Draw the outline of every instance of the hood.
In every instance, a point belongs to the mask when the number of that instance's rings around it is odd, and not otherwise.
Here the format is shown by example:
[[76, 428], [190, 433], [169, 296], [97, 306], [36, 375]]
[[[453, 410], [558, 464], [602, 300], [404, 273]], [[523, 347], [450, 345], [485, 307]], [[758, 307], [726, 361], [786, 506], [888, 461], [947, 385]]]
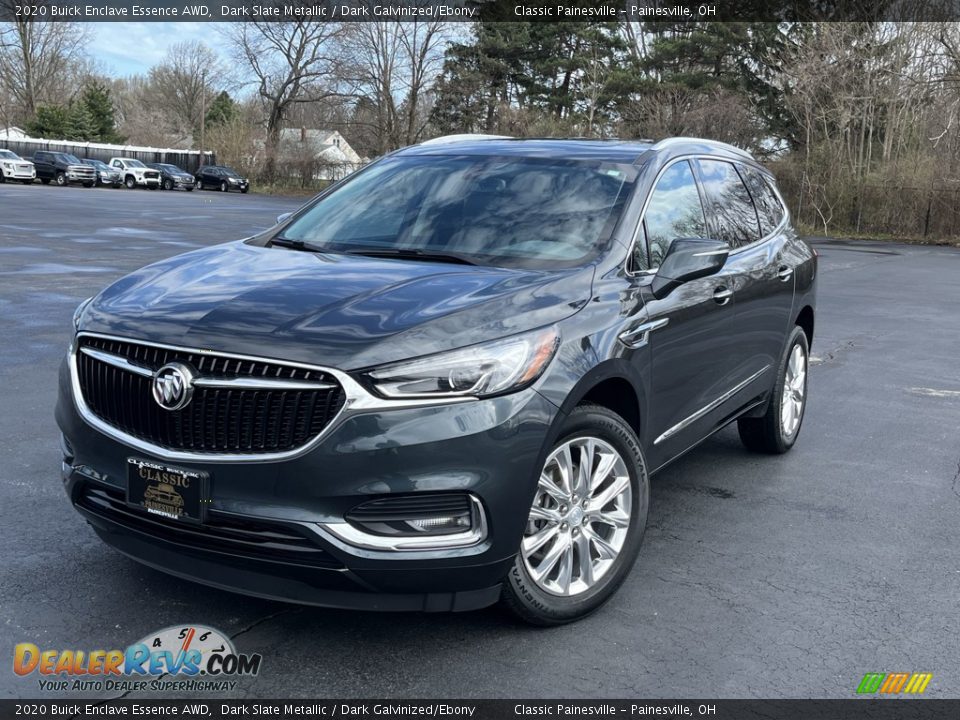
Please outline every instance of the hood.
[[84, 313], [81, 329], [160, 343], [285, 359], [352, 370], [465, 346], [555, 323], [577, 312], [590, 298], [593, 266], [551, 272], [453, 265], [439, 263], [313, 253], [248, 245], [241, 241], [199, 250], [151, 265], [123, 278], [99, 294]]

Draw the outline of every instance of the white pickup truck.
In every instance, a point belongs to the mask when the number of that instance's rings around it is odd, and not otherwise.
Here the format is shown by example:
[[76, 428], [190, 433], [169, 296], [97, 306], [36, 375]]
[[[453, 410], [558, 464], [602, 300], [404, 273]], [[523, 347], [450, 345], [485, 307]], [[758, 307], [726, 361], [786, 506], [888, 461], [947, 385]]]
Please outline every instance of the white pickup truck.
[[160, 187], [160, 172], [155, 169], [147, 167], [142, 161], [134, 158], [115, 157], [110, 160], [109, 165], [120, 170], [123, 177], [123, 181], [127, 188], [133, 189], [139, 186], [155, 190]]

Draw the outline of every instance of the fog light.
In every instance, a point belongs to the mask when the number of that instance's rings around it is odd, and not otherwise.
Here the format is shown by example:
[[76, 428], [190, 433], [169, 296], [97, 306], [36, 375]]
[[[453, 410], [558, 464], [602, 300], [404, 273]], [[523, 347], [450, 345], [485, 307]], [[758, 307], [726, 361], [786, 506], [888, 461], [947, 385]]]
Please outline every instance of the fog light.
[[346, 513], [343, 522], [324, 523], [320, 526], [339, 540], [358, 548], [386, 551], [409, 551], [463, 548], [477, 545], [487, 538], [487, 524], [482, 505], [476, 497], [468, 493], [421, 494], [386, 497], [362, 503]]
[[345, 519], [351, 524], [366, 532], [387, 537], [407, 537], [425, 535], [441, 535], [458, 533], [471, 528], [474, 524], [475, 510], [467, 493], [435, 494], [407, 495], [384, 498], [363, 503], [346, 513]]

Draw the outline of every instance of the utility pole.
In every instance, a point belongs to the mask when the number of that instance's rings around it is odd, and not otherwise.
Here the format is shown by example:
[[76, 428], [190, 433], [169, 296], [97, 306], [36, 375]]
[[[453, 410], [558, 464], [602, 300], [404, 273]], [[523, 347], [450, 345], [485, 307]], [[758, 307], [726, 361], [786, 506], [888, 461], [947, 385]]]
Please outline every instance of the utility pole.
[[206, 76], [206, 70], [201, 70], [201, 125], [200, 148], [200, 166], [202, 167], [205, 163], [204, 149], [205, 141], [205, 117], [206, 113], [205, 104], [206, 84], [205, 80]]

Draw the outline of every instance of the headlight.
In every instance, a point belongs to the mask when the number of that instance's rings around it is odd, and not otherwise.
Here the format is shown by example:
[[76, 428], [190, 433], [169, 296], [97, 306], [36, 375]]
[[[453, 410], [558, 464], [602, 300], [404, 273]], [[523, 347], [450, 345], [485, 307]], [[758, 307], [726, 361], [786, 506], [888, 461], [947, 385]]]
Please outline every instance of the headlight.
[[13, 165], [12, 162], [4, 161], [3, 164], [4, 168], [8, 169], [12, 169]]
[[241, 181], [235, 178], [229, 178], [228, 181], [235, 184], [240, 182]]
[[91, 297], [84, 300], [78, 305], [73, 314], [73, 324], [75, 331], [79, 330], [80, 321], [82, 314], [92, 300], [93, 298]]
[[394, 398], [419, 397], [489, 396], [519, 389], [531, 383], [540, 376], [554, 355], [559, 342], [558, 330], [552, 327], [517, 336], [418, 359], [387, 365], [367, 373], [377, 391], [385, 396]]

